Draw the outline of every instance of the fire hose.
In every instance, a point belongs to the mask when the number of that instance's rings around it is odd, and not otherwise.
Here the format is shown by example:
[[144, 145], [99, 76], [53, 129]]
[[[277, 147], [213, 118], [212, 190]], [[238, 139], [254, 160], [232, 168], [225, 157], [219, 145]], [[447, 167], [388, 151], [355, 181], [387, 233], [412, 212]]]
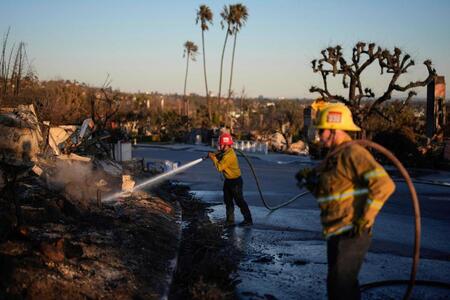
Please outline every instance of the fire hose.
[[238, 153], [242, 155], [248, 164], [250, 168], [256, 183], [258, 191], [259, 194], [264, 206], [269, 210], [274, 211], [278, 209], [288, 205], [303, 196], [309, 193], [309, 191], [306, 191], [299, 194], [295, 196], [283, 203], [279, 205], [274, 206], [270, 206], [264, 197], [261, 189], [260, 184], [253, 166], [248, 157], [243, 151], [236, 149], [235, 149]]
[[[409, 280], [390, 280], [367, 283], [360, 286], [360, 290], [363, 291], [384, 286], [403, 285], [407, 284], [407, 289], [403, 297], [404, 300], [410, 299], [413, 289], [415, 285], [420, 285], [450, 289], [450, 284], [442, 282], [421, 280], [416, 280], [416, 276], [419, 263], [420, 255], [421, 220], [420, 213], [420, 207], [419, 202], [415, 188], [409, 174], [399, 160], [388, 150], [379, 144], [366, 140], [355, 140], [340, 145], [335, 149], [327, 154], [327, 155], [321, 164], [324, 164], [332, 157], [344, 149], [352, 145], [356, 144], [373, 149], [381, 153], [393, 163], [400, 173], [408, 186], [414, 211], [414, 217], [415, 227], [414, 238], [413, 261], [411, 268]], [[269, 205], [263, 196], [258, 178], [252, 164], [247, 156], [241, 151], [236, 149], [238, 153], [242, 155], [248, 164], [251, 170], [257, 186], [260, 197], [265, 207], [269, 210], [273, 211], [288, 205], [296, 200], [309, 193], [308, 191], [303, 192], [281, 204], [274, 206]]]

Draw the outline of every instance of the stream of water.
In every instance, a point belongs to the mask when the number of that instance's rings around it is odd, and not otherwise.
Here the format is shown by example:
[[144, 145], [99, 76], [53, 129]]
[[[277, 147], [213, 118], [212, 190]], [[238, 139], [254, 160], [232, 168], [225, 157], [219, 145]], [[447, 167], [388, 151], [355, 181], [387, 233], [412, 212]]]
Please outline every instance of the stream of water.
[[[135, 191], [141, 189], [145, 187], [150, 187], [150, 186], [160, 182], [168, 178], [186, 170], [198, 164], [204, 160], [204, 158], [200, 158], [185, 164], [177, 168], [161, 174], [144, 181], [138, 184], [134, 187], [132, 191]], [[129, 192], [125, 191], [121, 191], [111, 195], [102, 200], [102, 202], [110, 202], [115, 201], [115, 199], [129, 193]]]

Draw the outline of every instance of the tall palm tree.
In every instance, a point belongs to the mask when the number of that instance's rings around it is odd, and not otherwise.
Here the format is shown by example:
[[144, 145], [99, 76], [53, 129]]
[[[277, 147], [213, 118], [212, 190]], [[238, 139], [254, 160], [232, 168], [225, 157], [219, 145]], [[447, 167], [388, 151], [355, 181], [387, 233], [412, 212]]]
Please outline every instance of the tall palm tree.
[[196, 46], [194, 42], [187, 40], [184, 44], [184, 50], [183, 57], [186, 57], [186, 69], [184, 85], [184, 91], [183, 96], [185, 104], [184, 111], [185, 109], [185, 115], [188, 116], [189, 114], [189, 101], [187, 97], [186, 96], [186, 90], [188, 73], [189, 65], [189, 60], [196, 61], [196, 56], [198, 53], [198, 49], [197, 44]]
[[231, 29], [233, 36], [234, 34], [234, 39], [232, 57], [231, 66], [230, 79], [228, 93], [228, 99], [230, 99], [231, 95], [232, 80], [233, 74], [234, 60], [235, 54], [236, 42], [237, 34], [240, 30], [245, 24], [248, 18], [248, 11], [246, 6], [242, 4], [237, 4], [230, 6], [231, 21], [232, 28]]
[[231, 7], [233, 6], [229, 5], [227, 8], [226, 4], [220, 14], [222, 18], [221, 23], [222, 29], [224, 28], [226, 23], [227, 28], [226, 33], [221, 59], [220, 72], [219, 86], [218, 95], [218, 99], [220, 102], [221, 94], [222, 81], [223, 69], [223, 65], [224, 55], [226, 47], [228, 36], [232, 34], [231, 25], [232, 27], [232, 22]]
[[210, 122], [212, 120], [212, 116], [211, 105], [209, 98], [209, 91], [207, 82], [206, 65], [205, 51], [204, 32], [209, 29], [208, 24], [208, 23], [212, 24], [213, 16], [213, 14], [209, 7], [205, 5], [200, 5], [199, 9], [197, 11], [196, 24], [200, 22], [202, 33], [202, 39], [203, 57], [204, 75], [205, 81], [206, 97], [208, 109], [208, 114]]

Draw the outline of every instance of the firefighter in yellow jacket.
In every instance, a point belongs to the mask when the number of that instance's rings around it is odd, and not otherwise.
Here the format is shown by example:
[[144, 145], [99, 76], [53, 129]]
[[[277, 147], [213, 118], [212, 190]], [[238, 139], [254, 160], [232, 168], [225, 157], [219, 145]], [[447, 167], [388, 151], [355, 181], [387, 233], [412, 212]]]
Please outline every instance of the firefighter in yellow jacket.
[[[297, 175], [297, 179], [306, 182], [308, 187], [316, 198], [321, 210], [321, 221], [323, 228], [323, 234], [327, 241], [327, 253], [328, 267], [327, 290], [329, 299], [360, 299], [358, 276], [364, 257], [369, 248], [371, 240], [371, 231], [377, 215], [385, 202], [396, 188], [392, 180], [384, 169], [365, 148], [357, 144], [354, 144], [345, 148], [327, 161], [326, 165], [310, 171], [302, 170]], [[354, 124], [350, 110], [345, 105], [335, 103], [327, 106], [320, 111], [315, 126], [319, 132], [320, 141], [323, 146], [332, 150], [336, 147], [352, 140], [347, 131], [360, 131], [359, 127]]]
[[210, 158], [219, 172], [222, 172], [225, 178], [223, 189], [224, 201], [226, 208], [226, 226], [233, 226], [235, 222], [234, 215], [234, 205], [233, 200], [239, 208], [245, 220], [238, 225], [243, 226], [248, 226], [253, 224], [251, 214], [248, 206], [243, 196], [243, 181], [241, 177], [241, 172], [236, 154], [233, 148], [231, 147], [233, 143], [231, 135], [228, 133], [223, 133], [219, 138], [219, 146], [220, 152], [217, 154], [209, 153]]

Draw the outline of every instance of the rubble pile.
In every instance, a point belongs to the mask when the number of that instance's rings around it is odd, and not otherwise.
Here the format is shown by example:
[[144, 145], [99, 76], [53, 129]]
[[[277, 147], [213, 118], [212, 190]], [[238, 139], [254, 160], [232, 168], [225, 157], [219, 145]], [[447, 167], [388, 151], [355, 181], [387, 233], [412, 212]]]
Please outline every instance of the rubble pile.
[[291, 144], [289, 148], [286, 152], [290, 154], [301, 155], [308, 155], [309, 151], [309, 149], [308, 145], [304, 142], [300, 140], [296, 142]]
[[284, 151], [286, 148], [286, 141], [284, 137], [280, 132], [275, 132], [277, 133], [272, 134], [269, 139], [269, 144], [272, 151], [279, 152]]
[[106, 148], [100, 144], [102, 139], [89, 138], [86, 134], [91, 123], [87, 120], [85, 133], [81, 134], [83, 127], [64, 132], [53, 127], [43, 133], [32, 106], [0, 110], [0, 133], [9, 137], [0, 142], [0, 169], [2, 174], [0, 201], [0, 299], [71, 299], [100, 298], [123, 299], [140, 298], [151, 299], [164, 297], [168, 292], [168, 281], [173, 271], [172, 262], [176, 254], [180, 236], [180, 209], [176, 201], [165, 201], [144, 191], [135, 192], [131, 190], [127, 198], [123, 197], [107, 203], [102, 202], [102, 198], [121, 189], [124, 175], [130, 181], [139, 179], [136, 175], [144, 176], [138, 163], [120, 164], [103, 156]]
[[32, 162], [36, 161], [39, 150], [39, 145], [42, 141], [42, 135], [33, 106], [20, 105], [16, 108], [12, 109], [0, 109], [0, 130], [2, 137], [0, 140], [0, 160], [2, 164], [8, 164], [16, 166], [30, 165]]
[[177, 247], [179, 232], [173, 225], [178, 218], [178, 209], [175, 205], [141, 192], [127, 199], [122, 199], [112, 206], [90, 207], [90, 212], [81, 209], [66, 198], [47, 189], [37, 177], [30, 177], [18, 184], [17, 189], [22, 209], [24, 224], [19, 229], [14, 228], [14, 218], [4, 218], [14, 215], [1, 200], [2, 226], [0, 249], [0, 298], [60, 299], [101, 298], [121, 299], [140, 298], [150, 299], [159, 298], [166, 293], [166, 283], [160, 279], [166, 277], [170, 266], [168, 262], [174, 257]]

